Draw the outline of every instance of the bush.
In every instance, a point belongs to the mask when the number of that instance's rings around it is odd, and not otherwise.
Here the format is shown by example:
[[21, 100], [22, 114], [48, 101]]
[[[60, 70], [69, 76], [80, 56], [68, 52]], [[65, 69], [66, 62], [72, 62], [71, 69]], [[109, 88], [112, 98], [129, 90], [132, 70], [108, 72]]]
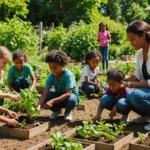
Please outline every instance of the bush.
[[7, 21], [9, 22], [0, 22], [0, 45], [7, 46], [5, 47], [9, 48], [12, 52], [17, 50], [18, 49], [22, 49], [29, 54], [34, 54], [38, 49], [38, 38], [36, 34], [34, 33], [33, 26], [28, 22], [22, 21], [22, 20], [18, 18], [14, 18], [10, 20]]

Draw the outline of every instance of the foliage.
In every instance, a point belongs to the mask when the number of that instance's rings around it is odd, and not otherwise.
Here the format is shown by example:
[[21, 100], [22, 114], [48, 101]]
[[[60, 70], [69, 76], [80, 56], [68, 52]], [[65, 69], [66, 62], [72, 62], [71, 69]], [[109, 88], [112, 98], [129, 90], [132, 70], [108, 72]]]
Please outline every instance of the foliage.
[[16, 110], [19, 111], [27, 113], [28, 116], [30, 120], [34, 119], [38, 114], [39, 116], [39, 110], [37, 108], [37, 102], [39, 95], [37, 91], [35, 90], [31, 92], [29, 89], [23, 89], [22, 91], [21, 89], [20, 95], [22, 98], [23, 99], [18, 102], [12, 102], [11, 100], [9, 105], [11, 110], [16, 111]]
[[23, 129], [26, 124], [26, 119], [22, 119], [24, 120], [20, 123], [19, 124], [20, 129]]
[[29, 1], [30, 0], [16, 0], [18, 1], [14, 0], [8, 0], [10, 1], [6, 0], [8, 1], [4, 0], [0, 0], [0, 20], [4, 20], [3, 21], [7, 18], [14, 18], [12, 17], [17, 16], [22, 18], [26, 18], [26, 17], [28, 13], [27, 4]]
[[94, 140], [101, 138], [106, 138], [111, 141], [115, 140], [116, 136], [123, 133], [123, 131], [125, 124], [122, 122], [118, 125], [114, 123], [112, 126], [112, 124], [108, 124], [103, 121], [97, 122], [99, 124], [92, 124], [94, 123], [90, 120], [86, 120], [88, 121], [83, 121], [83, 126], [77, 126], [76, 129], [76, 133], [82, 137], [82, 138], [91, 139], [96, 139]]
[[83, 150], [83, 145], [82, 147], [81, 143], [73, 142], [71, 138], [72, 137], [67, 137], [66, 135], [59, 133], [61, 132], [57, 132], [55, 133], [51, 133], [50, 137], [53, 139], [53, 140], [50, 145], [51, 145], [52, 148], [59, 150], [66, 150], [64, 149], [71, 150]]
[[140, 142], [143, 144], [145, 140], [145, 137], [142, 133], [138, 132], [138, 135], [140, 139]]
[[14, 17], [16, 18], [10, 19], [12, 20], [7, 20], [7, 22], [0, 22], [0, 45], [6, 46], [6, 47], [10, 49], [10, 51], [16, 51], [18, 49], [22, 49], [29, 54], [33, 54], [37, 51], [38, 47], [38, 39], [36, 34], [34, 33], [32, 25], [28, 22], [22, 21], [21, 19]]

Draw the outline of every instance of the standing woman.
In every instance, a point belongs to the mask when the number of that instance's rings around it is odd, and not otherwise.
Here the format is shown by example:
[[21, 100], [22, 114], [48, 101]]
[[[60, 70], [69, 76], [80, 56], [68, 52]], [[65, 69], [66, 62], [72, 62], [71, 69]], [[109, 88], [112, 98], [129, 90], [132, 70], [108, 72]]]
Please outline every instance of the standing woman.
[[[150, 25], [143, 21], [139, 20], [135, 20], [130, 24], [126, 30], [128, 39], [133, 48], [137, 51], [138, 51], [137, 57], [136, 68], [135, 74], [125, 80], [127, 81], [122, 85], [125, 87], [133, 88], [135, 89], [128, 93], [126, 98], [124, 101], [120, 102], [120, 104], [118, 108], [124, 115], [129, 113], [130, 110], [132, 110], [142, 116], [133, 120], [133, 122], [137, 123], [141, 123], [150, 120]], [[150, 130], [150, 124], [143, 127], [147, 130]]]
[[104, 72], [105, 68], [105, 63], [106, 65], [106, 70], [108, 69], [109, 61], [108, 63], [109, 48], [109, 42], [111, 42], [111, 36], [108, 30], [107, 24], [103, 22], [102, 21], [99, 25], [98, 39], [99, 43], [99, 49], [102, 56], [102, 68]]

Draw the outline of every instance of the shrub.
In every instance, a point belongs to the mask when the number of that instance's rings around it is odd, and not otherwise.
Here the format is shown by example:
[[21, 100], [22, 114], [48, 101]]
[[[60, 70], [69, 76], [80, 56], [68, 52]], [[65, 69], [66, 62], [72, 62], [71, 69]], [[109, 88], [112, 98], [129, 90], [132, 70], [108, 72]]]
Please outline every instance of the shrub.
[[0, 22], [0, 45], [7, 46], [5, 47], [9, 48], [12, 52], [18, 50], [16, 49], [21, 49], [25, 50], [28, 54], [33, 54], [37, 51], [38, 47], [38, 38], [36, 34], [34, 33], [33, 26], [28, 22], [26, 22], [16, 17], [12, 19], [7, 21], [8, 22]]

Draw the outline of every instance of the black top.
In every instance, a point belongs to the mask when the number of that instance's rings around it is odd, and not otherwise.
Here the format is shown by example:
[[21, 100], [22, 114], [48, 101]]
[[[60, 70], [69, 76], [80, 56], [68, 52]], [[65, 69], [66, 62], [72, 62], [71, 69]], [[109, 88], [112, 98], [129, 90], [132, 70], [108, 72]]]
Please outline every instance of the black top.
[[143, 76], [145, 80], [146, 80], [150, 79], [150, 76], [147, 71], [147, 67], [145, 62], [143, 62], [142, 69]]

